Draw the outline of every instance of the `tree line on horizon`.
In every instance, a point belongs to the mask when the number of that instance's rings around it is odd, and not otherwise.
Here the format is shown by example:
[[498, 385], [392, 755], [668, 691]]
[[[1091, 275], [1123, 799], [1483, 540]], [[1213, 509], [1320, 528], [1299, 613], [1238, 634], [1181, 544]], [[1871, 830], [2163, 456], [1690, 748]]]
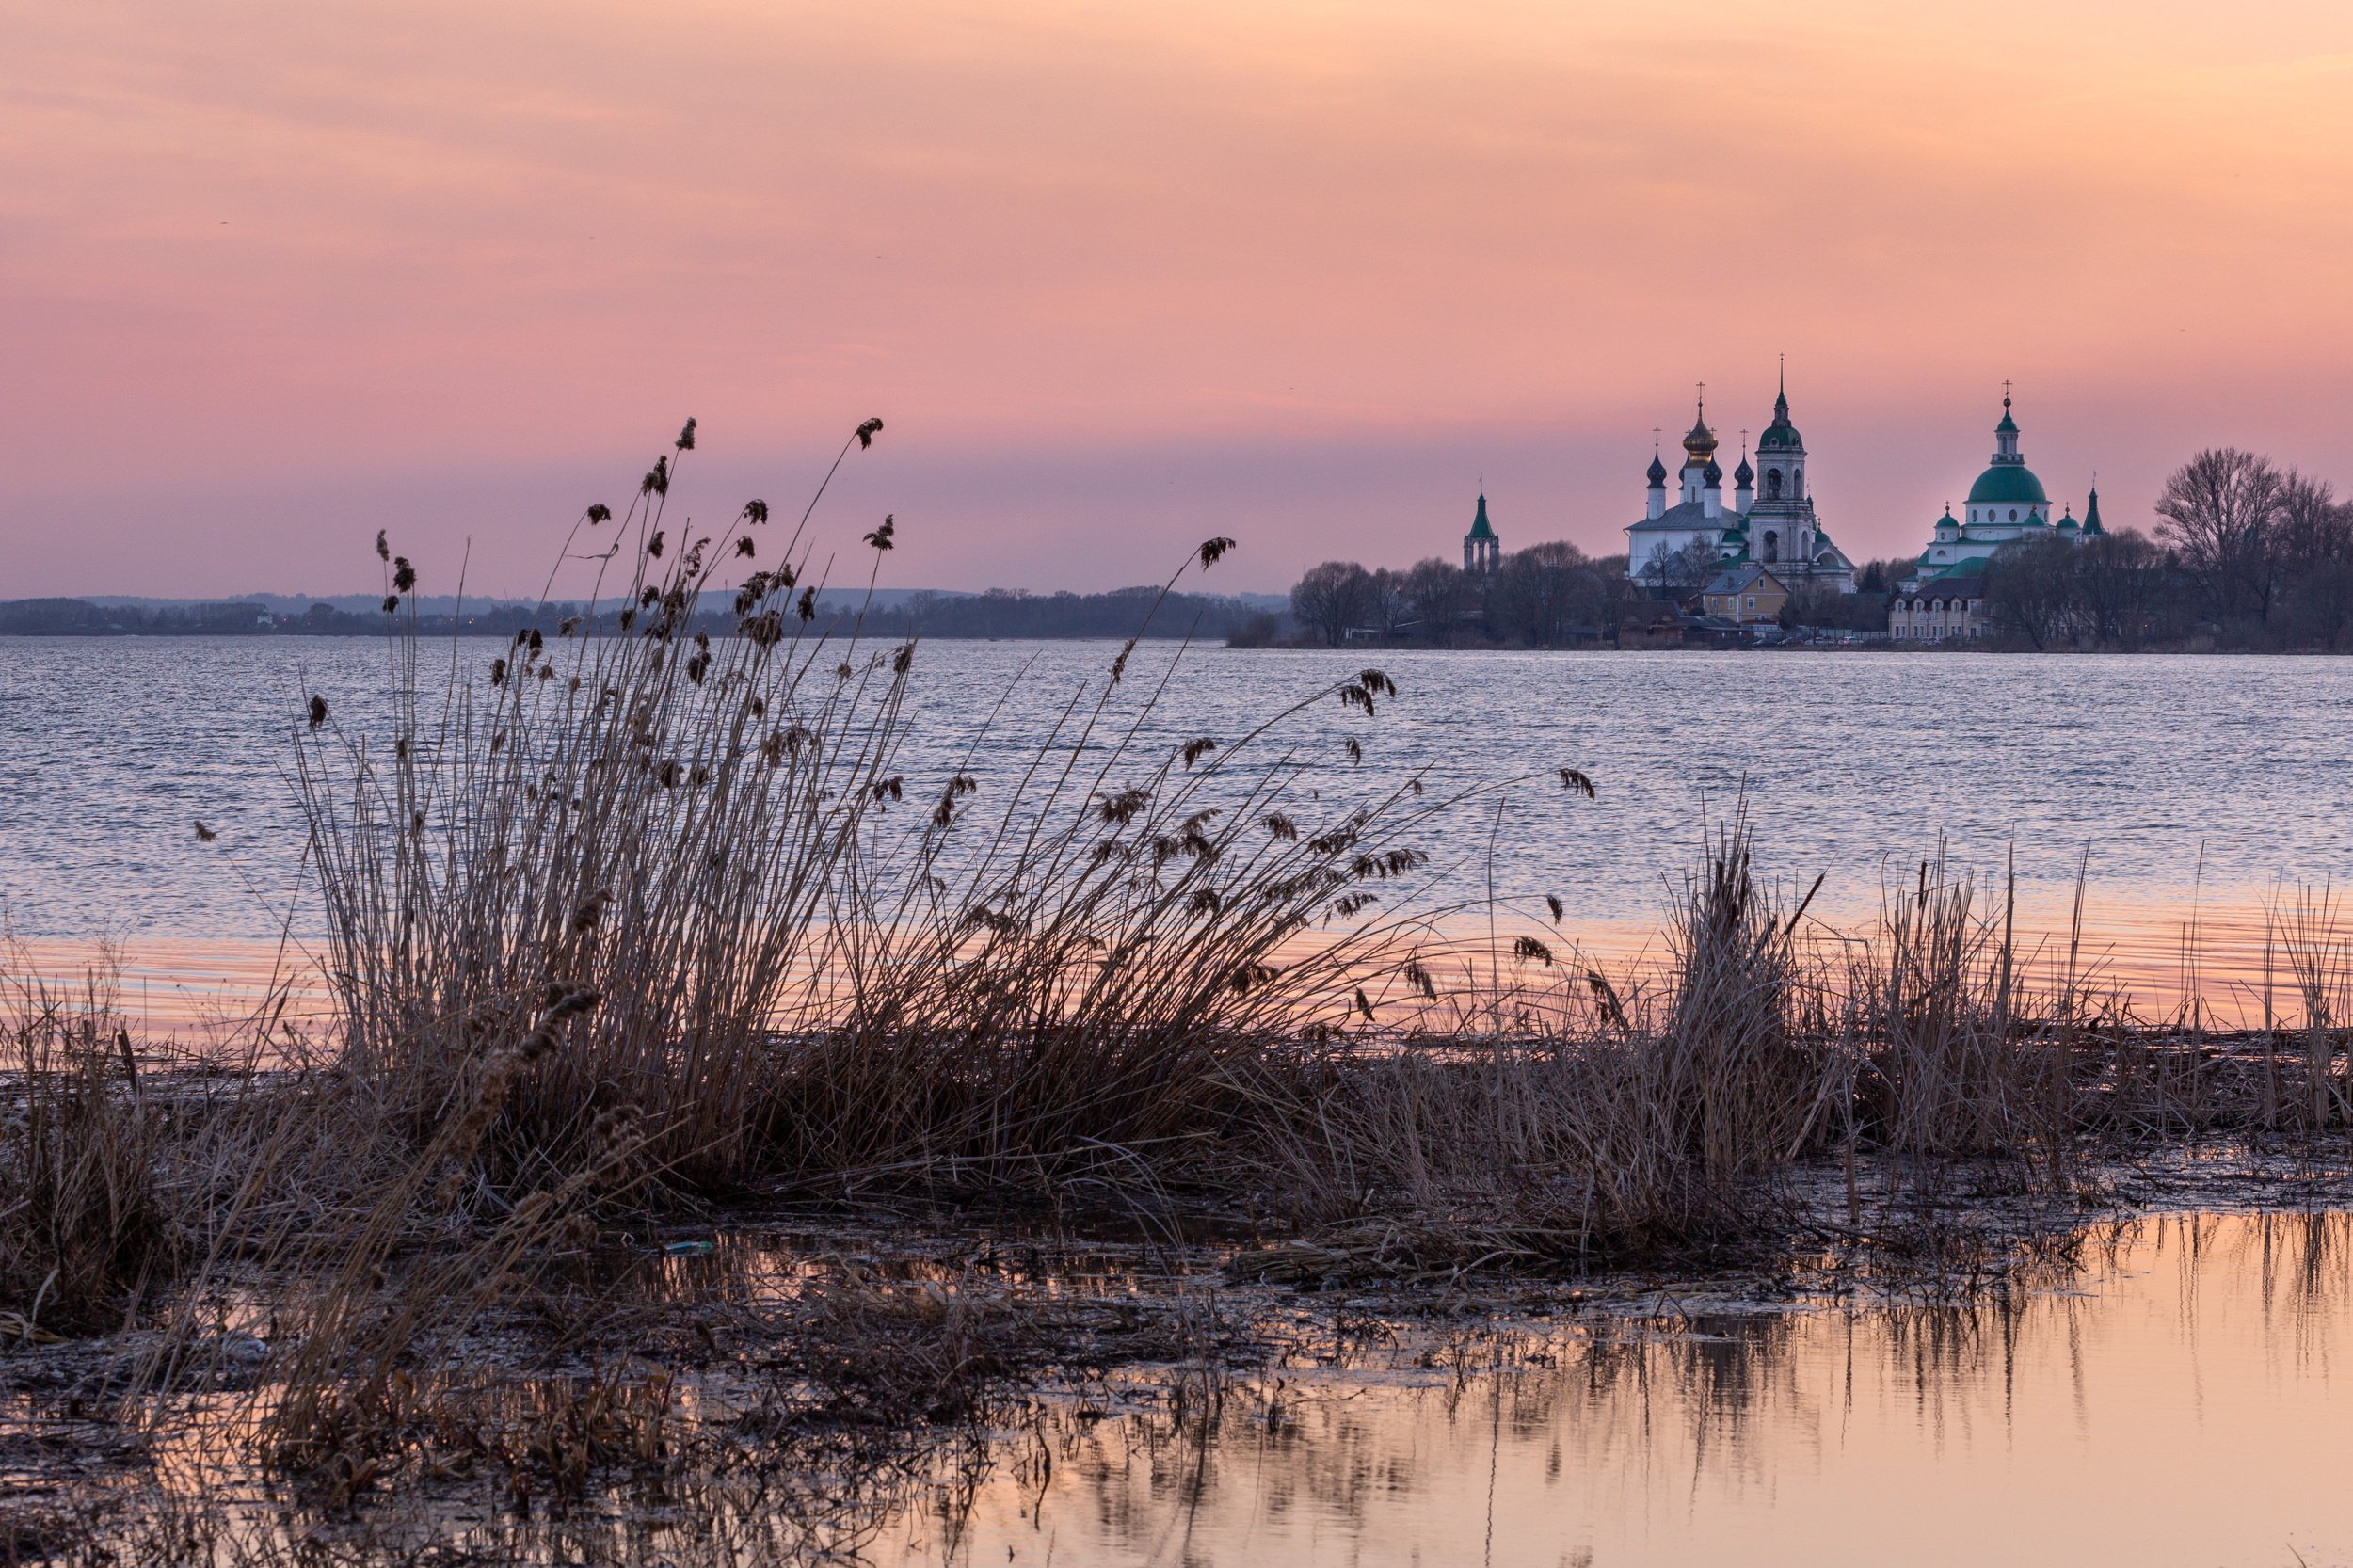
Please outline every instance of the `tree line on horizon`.
[[[957, 639], [1178, 637], [1272, 642], [1280, 631], [1274, 617], [1245, 600], [1143, 586], [1088, 594], [993, 589], [979, 594], [913, 593], [887, 603], [869, 603], [854, 590], [834, 590], [812, 598], [812, 616], [828, 634]], [[387, 615], [316, 602], [298, 612], [274, 612], [258, 600], [158, 605], [104, 605], [69, 597], [0, 601], [0, 635], [379, 635], [393, 629]], [[493, 601], [457, 616], [424, 613], [415, 616], [420, 631], [509, 636], [537, 627], [547, 632], [587, 608], [580, 604]], [[729, 635], [737, 624], [726, 593], [712, 593], [680, 630], [714, 636]]]
[[[1369, 568], [1352, 561], [1328, 561], [1308, 569], [1291, 591], [1291, 612], [1305, 638], [1336, 647], [1360, 632], [1385, 642], [1437, 647], [1512, 646], [1547, 648], [1595, 642], [1613, 644], [1678, 612], [1707, 580], [1655, 585], [1628, 578], [1625, 553], [1591, 557], [1568, 541], [1547, 541], [1505, 553], [1492, 573], [1470, 573], [1444, 558], [1429, 557], [1405, 569]], [[1817, 592], [1794, 595], [1785, 622], [1828, 628], [1865, 630], [1885, 627], [1884, 595], [1849, 596]]]

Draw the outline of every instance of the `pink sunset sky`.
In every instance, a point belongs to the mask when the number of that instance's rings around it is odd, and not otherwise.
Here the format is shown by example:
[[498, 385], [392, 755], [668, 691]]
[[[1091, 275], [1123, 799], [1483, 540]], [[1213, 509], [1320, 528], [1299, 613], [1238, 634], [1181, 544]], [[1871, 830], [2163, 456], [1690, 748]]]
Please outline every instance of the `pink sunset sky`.
[[2201, 444], [2238, 443], [2353, 484], [2353, 7], [2330, 3], [990, 3], [124, 4], [9, 5], [0, 79], [0, 442], [12, 480], [0, 509], [0, 595], [370, 591], [377, 527], [421, 561], [426, 590], [530, 591], [581, 506], [621, 502], [689, 413], [704, 438], [672, 503], [716, 522], [752, 494], [793, 511], [858, 419], [888, 422], [820, 517], [833, 544], [899, 515], [901, 585], [1100, 588], [1157, 578], [1206, 534], [1241, 539], [1211, 585], [1278, 591], [1315, 560], [1455, 554], [1481, 475], [1507, 548], [1560, 537], [1604, 553], [1639, 512], [1653, 425], [1679, 435], [1699, 379], [1726, 440], [1766, 422], [1782, 353], [1827, 527], [1854, 558], [1913, 552], [1985, 460], [2005, 377], [2015, 380], [2026, 456], [2057, 499], [2079, 502], [2095, 469], [2110, 525], [2142, 525], [2165, 472]]

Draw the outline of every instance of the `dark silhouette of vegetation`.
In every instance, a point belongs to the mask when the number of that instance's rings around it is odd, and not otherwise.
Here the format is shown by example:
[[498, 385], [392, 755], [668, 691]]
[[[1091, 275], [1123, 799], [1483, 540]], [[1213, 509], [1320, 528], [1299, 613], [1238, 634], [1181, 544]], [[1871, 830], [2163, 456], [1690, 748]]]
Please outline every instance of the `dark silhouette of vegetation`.
[[972, 596], [917, 592], [895, 606], [859, 611], [866, 634], [889, 637], [966, 638], [1124, 638], [1129, 636], [1233, 638], [1265, 620], [1267, 612], [1244, 600], [1211, 595], [1162, 592], [1159, 587], [1132, 587], [1094, 594], [1064, 592], [1040, 594], [997, 589]]
[[[384, 634], [387, 628], [383, 612], [355, 613], [319, 602], [297, 614], [277, 613], [259, 600], [232, 600], [185, 605], [102, 605], [69, 597], [0, 601], [0, 635], [69, 635], [72, 636], [287, 634], [345, 636]], [[569, 614], [570, 606], [551, 606], [545, 611], [529, 604], [490, 602], [460, 615], [425, 615], [418, 616], [419, 628], [429, 632], [508, 635], [538, 623], [548, 616]]]
[[1629, 627], [1649, 627], [1658, 607], [1648, 588], [1625, 577], [1625, 556], [1591, 558], [1571, 542], [1549, 541], [1505, 554], [1494, 572], [1468, 573], [1447, 560], [1431, 556], [1403, 570], [1366, 568], [1353, 561], [1329, 561], [1310, 568], [1291, 590], [1291, 613], [1305, 640], [1329, 648], [1358, 641], [1433, 647], [1618, 645]]
[[[1256, 628], [1265, 647], [1283, 632], [1260, 605], [1219, 596], [1178, 593], [1161, 599], [1157, 588], [1127, 588], [1096, 594], [1025, 592], [995, 589], [980, 594], [915, 593], [870, 603], [863, 594], [811, 594], [812, 616], [840, 630], [856, 620], [869, 635], [946, 638], [1123, 638], [1130, 635], [1241, 639]], [[75, 598], [0, 601], [0, 635], [382, 635], [386, 616], [377, 610], [353, 611], [322, 602], [296, 613], [277, 612], [258, 600], [186, 605], [102, 605]], [[508, 636], [538, 627], [545, 633], [580, 609], [574, 605], [489, 602], [460, 615], [418, 613], [418, 624], [424, 632]], [[703, 596], [687, 630], [723, 636], [735, 627], [730, 592]]]
[[1985, 586], [1987, 611], [1997, 643], [2036, 649], [2156, 649], [2204, 647], [2257, 651], [2343, 651], [2353, 646], [2353, 505], [2337, 500], [2328, 483], [2238, 448], [2201, 451], [2169, 477], [2157, 502], [2155, 537], [2126, 527], [2078, 544], [2056, 536], [2009, 545], [1989, 562]]

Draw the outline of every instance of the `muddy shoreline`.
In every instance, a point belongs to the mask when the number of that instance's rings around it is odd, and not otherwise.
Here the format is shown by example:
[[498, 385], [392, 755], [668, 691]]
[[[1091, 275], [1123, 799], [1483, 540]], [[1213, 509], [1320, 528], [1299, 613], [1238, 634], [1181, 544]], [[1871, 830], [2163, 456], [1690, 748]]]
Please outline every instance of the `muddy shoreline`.
[[1534, 1261], [1542, 1238], [1371, 1220], [1286, 1234], [1215, 1206], [1137, 1223], [1132, 1213], [748, 1203], [668, 1226], [616, 1229], [554, 1265], [537, 1288], [398, 1380], [408, 1403], [347, 1470], [279, 1474], [256, 1457], [242, 1422], [270, 1398], [265, 1278], [248, 1279], [245, 1315], [171, 1387], [124, 1410], [111, 1393], [156, 1345], [156, 1330], [11, 1346], [0, 1359], [0, 1463], [8, 1483], [0, 1541], [24, 1561], [563, 1561], [556, 1541], [604, 1540], [584, 1561], [682, 1561], [719, 1514], [797, 1557], [846, 1552], [909, 1510], [946, 1509], [1026, 1452], [1037, 1431], [1131, 1420], [1172, 1431], [1229, 1400], [1276, 1400], [1293, 1383], [1474, 1378], [1593, 1336], [1709, 1335], [1737, 1322], [1814, 1313], [1978, 1307], [2073, 1288], [2089, 1256], [2154, 1215], [2306, 1214], [2353, 1208], [2353, 1161], [2309, 1149], [2185, 1144], [2088, 1163], [2063, 1192], [2010, 1160], [1934, 1163], [1879, 1157], [1801, 1165], [1778, 1201], [1781, 1223], [1738, 1245], [1630, 1269]]

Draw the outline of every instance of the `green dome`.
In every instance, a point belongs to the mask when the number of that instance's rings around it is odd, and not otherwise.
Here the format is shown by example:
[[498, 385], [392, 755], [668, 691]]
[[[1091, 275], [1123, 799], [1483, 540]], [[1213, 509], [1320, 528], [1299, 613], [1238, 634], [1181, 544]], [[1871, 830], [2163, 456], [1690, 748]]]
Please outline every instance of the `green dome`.
[[1775, 399], [1773, 421], [1758, 439], [1757, 447], [1759, 453], [1783, 450], [1802, 451], [1802, 439], [1791, 424], [1785, 384]]
[[1966, 500], [1968, 504], [2027, 504], [2047, 505], [2048, 497], [2041, 481], [2030, 470], [2018, 463], [1995, 463], [1985, 470], [1971, 488]]

